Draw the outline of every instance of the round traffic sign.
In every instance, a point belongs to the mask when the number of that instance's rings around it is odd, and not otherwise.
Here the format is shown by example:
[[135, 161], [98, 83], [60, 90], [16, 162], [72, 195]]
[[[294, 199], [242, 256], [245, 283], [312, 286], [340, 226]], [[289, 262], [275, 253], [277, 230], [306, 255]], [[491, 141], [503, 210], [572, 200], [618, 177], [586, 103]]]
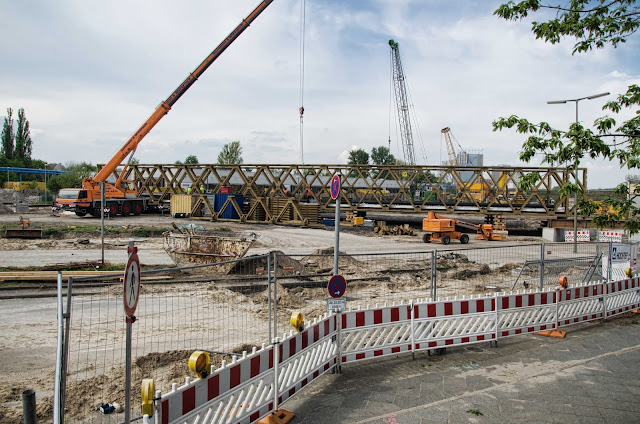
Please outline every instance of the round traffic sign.
[[334, 201], [335, 200], [339, 197], [340, 194], [341, 184], [340, 176], [336, 174], [336, 175], [333, 176], [331, 183], [331, 197]]
[[338, 298], [342, 297], [345, 293], [346, 289], [346, 281], [343, 276], [339, 275], [334, 275], [330, 280], [327, 287], [329, 294], [332, 298]]
[[134, 315], [138, 303], [140, 288], [140, 268], [139, 259], [137, 253], [132, 253], [129, 257], [125, 270], [124, 279], [124, 306], [126, 315], [130, 317]]

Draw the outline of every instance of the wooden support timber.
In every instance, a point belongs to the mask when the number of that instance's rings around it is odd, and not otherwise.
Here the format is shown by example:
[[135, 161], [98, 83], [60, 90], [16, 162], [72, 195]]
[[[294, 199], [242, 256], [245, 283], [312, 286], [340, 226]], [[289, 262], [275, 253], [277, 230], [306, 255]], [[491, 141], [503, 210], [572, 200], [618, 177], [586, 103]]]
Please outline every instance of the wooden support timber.
[[[362, 216], [368, 212], [424, 213], [431, 211], [442, 213], [463, 213], [493, 215], [524, 215], [546, 217], [564, 217], [573, 215], [573, 200], [559, 193], [558, 186], [567, 181], [575, 182], [586, 193], [586, 169], [527, 167], [489, 167], [339, 165], [244, 165], [190, 164], [152, 165], [136, 164], [129, 167], [125, 176], [138, 182], [139, 195], [151, 197], [151, 204], [158, 205], [168, 204], [172, 193], [185, 194], [189, 186], [198, 191], [202, 186], [207, 194], [229, 192], [243, 196], [243, 205], [230, 198], [222, 208], [233, 207], [239, 216], [235, 221], [276, 223], [298, 225], [313, 225], [318, 223], [320, 214], [334, 213], [335, 204], [330, 195], [330, 184], [332, 176], [337, 173], [343, 175], [341, 209], [346, 212], [357, 212]], [[194, 206], [194, 212], [209, 211], [205, 219], [222, 220], [222, 210], [209, 202], [210, 196], [201, 195]], [[524, 192], [517, 189], [517, 184], [523, 176], [530, 173], [538, 174], [539, 178], [531, 190]]]

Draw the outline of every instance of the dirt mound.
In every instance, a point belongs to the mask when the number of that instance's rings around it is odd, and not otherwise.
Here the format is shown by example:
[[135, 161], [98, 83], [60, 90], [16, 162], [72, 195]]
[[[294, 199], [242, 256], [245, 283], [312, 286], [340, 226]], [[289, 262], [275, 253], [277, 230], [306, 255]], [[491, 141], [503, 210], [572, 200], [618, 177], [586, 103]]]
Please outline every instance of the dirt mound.
[[[334, 248], [317, 249], [313, 254], [303, 257], [300, 261], [308, 271], [318, 273], [332, 270], [334, 263]], [[356, 271], [361, 270], [364, 264], [344, 252], [339, 251], [339, 266], [341, 271]]]
[[465, 266], [459, 269], [455, 269], [449, 274], [451, 278], [462, 280], [470, 279], [479, 275], [488, 275], [491, 271], [487, 264], [466, 264]]
[[[236, 263], [229, 273], [229, 274], [242, 275], [253, 275], [257, 274], [257, 271], [260, 267], [265, 276], [267, 271], [267, 257], [262, 257], [248, 256], [241, 261]], [[274, 251], [278, 256], [277, 257], [278, 275], [298, 275], [304, 272], [305, 270], [304, 266], [298, 261], [285, 254], [281, 251]]]

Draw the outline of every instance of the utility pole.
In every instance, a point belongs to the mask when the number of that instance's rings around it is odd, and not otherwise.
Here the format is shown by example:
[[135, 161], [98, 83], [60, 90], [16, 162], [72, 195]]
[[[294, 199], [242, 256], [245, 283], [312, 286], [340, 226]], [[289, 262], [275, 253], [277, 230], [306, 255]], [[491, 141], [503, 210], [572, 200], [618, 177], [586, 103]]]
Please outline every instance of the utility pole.
[[[575, 102], [575, 111], [576, 119], [575, 118], [576, 125], [579, 121], [578, 116], [578, 105], [579, 101], [584, 100], [590, 100], [606, 96], [610, 94], [610, 92], [605, 92], [607, 93], [602, 93], [584, 97], [575, 99], [570, 99], [551, 101], [546, 102], [549, 104], [565, 104], [568, 102]], [[578, 210], [577, 201], [578, 201], [577, 192], [574, 195], [574, 238], [574, 253], [577, 253], [577, 208]], [[573, 166], [574, 176], [577, 185], [578, 183], [578, 160], [576, 159]]]

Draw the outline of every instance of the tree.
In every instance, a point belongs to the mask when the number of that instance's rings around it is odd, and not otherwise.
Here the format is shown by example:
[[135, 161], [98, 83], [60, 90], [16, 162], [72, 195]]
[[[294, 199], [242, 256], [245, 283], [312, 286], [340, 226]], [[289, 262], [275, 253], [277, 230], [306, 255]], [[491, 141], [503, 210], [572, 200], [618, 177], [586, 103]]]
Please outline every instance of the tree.
[[361, 149], [354, 149], [349, 152], [348, 163], [349, 164], [361, 164], [365, 165], [369, 163], [369, 155], [365, 150]]
[[4, 156], [6, 159], [10, 160], [14, 158], [14, 144], [15, 142], [13, 128], [12, 109], [8, 107], [7, 111], [7, 115], [4, 120], [2, 131], [0, 135], [1, 145], [0, 151], [0, 155]]
[[20, 108], [18, 112], [17, 128], [15, 136], [15, 144], [14, 157], [22, 161], [25, 166], [29, 165], [31, 161], [32, 147], [32, 141], [30, 133], [29, 122], [25, 116], [24, 108]]
[[57, 192], [62, 188], [77, 188], [81, 186], [83, 179], [94, 175], [97, 170], [97, 167], [89, 163], [84, 162], [76, 163], [71, 163], [67, 164], [67, 172], [59, 175], [53, 176], [47, 181], [47, 189], [53, 192]]
[[186, 164], [198, 164], [199, 162], [197, 156], [193, 155], [188, 155], [190, 156], [187, 156], [184, 162]]
[[640, 25], [640, 7], [635, 0], [601, 0], [597, 1], [587, 0], [571, 0], [568, 6], [558, 6], [544, 5], [538, 0], [527, 0], [516, 3], [510, 1], [500, 6], [493, 14], [508, 20], [519, 20], [528, 16], [529, 12], [537, 12], [541, 9], [553, 11], [555, 18], [540, 22], [536, 21], [532, 23], [532, 32], [539, 38], [552, 44], [558, 44], [564, 36], [571, 36], [578, 39], [573, 50], [573, 54], [591, 50], [595, 47], [604, 48], [608, 43], [615, 48], [621, 43], [625, 43], [627, 37], [634, 34]]
[[219, 164], [243, 164], [242, 153], [242, 148], [239, 141], [234, 141], [224, 145], [222, 150], [219, 154], [217, 160]]
[[371, 159], [374, 164], [379, 165], [391, 165], [395, 164], [396, 159], [390, 152], [389, 148], [382, 146], [372, 148]]
[[[628, 87], [627, 93], [618, 95], [617, 99], [604, 104], [603, 110], [618, 114], [625, 109], [635, 110], [634, 117], [619, 124], [612, 117], [606, 116], [594, 120], [594, 130], [585, 127], [579, 123], [572, 123], [566, 131], [553, 128], [546, 122], [534, 123], [514, 115], [493, 121], [494, 131], [515, 127], [517, 132], [529, 135], [520, 154], [520, 160], [530, 162], [538, 153], [543, 155], [543, 162], [553, 166], [563, 163], [569, 163], [576, 168], [584, 157], [618, 160], [620, 166], [631, 169], [640, 168], [640, 87], [635, 84]], [[527, 0], [516, 4], [512, 2], [501, 5], [493, 14], [508, 20], [519, 20], [541, 9], [555, 12], [549, 21], [533, 22], [532, 31], [537, 37], [553, 44], [559, 43], [564, 35], [577, 38], [572, 54], [584, 52], [609, 45], [615, 48], [638, 30], [640, 23], [640, 7], [635, 0], [617, 0], [603, 1], [573, 0], [566, 6], [541, 5], [539, 0]], [[594, 216], [594, 223], [601, 228], [612, 224], [621, 223], [632, 233], [640, 232], [640, 210], [635, 205], [634, 199], [640, 195], [640, 190], [632, 192], [623, 184], [616, 188], [615, 196], [605, 199], [604, 204], [613, 208], [600, 208], [593, 202], [582, 198], [578, 204], [581, 214]], [[565, 195], [573, 194], [584, 195], [578, 185], [567, 181], [560, 185], [560, 194]], [[524, 191], [539, 181], [539, 174], [526, 174], [518, 185]]]

